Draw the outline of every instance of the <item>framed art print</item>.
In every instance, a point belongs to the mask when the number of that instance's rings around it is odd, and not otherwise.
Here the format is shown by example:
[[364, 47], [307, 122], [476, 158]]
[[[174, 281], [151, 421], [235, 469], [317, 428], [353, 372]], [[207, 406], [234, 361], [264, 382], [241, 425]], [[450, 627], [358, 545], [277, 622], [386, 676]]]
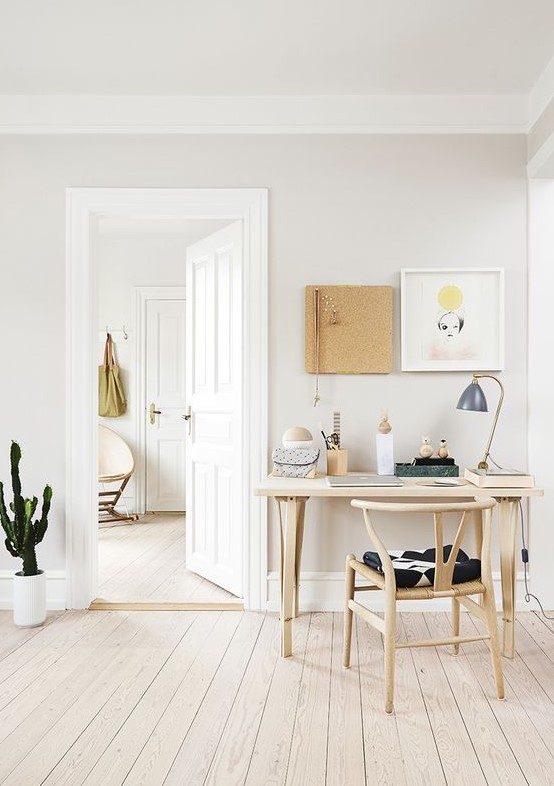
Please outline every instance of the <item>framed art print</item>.
[[504, 365], [504, 271], [500, 269], [401, 269], [401, 354], [403, 371], [447, 371], [460, 370], [483, 371], [501, 370]]

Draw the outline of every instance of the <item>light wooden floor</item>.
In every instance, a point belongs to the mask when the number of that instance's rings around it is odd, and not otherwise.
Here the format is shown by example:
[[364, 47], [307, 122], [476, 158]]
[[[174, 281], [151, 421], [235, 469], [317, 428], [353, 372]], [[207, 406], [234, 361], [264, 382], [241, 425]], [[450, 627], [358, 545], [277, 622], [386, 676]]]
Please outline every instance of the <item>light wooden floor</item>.
[[98, 598], [114, 602], [203, 602], [235, 601], [236, 597], [216, 585], [185, 569], [185, 516], [178, 514], [145, 514], [135, 523], [118, 523], [102, 524], [99, 529], [99, 583]]
[[[0, 612], [0, 783], [21, 786], [65, 784], [72, 786], [166, 785], [265, 786], [269, 784], [347, 786], [421, 784], [529, 784], [539, 786], [554, 783], [554, 632], [532, 612], [518, 615], [518, 655], [513, 662], [503, 658], [508, 700], [496, 701], [485, 644], [468, 644], [457, 658], [446, 649], [401, 650], [398, 654], [396, 712], [387, 717], [382, 710], [382, 650], [379, 634], [358, 620], [353, 641], [353, 666], [348, 671], [341, 667], [342, 614], [305, 613], [295, 622], [293, 658], [279, 659], [277, 615], [248, 612], [82, 612], [50, 615], [44, 628], [26, 630], [14, 628], [10, 612]], [[403, 614], [403, 634], [419, 639], [428, 628], [434, 632], [447, 626], [446, 614]], [[474, 624], [462, 614], [464, 627]]]

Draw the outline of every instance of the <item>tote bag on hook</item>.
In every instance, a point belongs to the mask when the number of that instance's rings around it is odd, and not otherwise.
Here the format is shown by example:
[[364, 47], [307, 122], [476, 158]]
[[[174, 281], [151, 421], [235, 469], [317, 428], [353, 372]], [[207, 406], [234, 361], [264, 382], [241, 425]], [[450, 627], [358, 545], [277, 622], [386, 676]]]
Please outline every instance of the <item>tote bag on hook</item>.
[[111, 335], [108, 332], [104, 352], [104, 363], [98, 367], [98, 412], [99, 416], [108, 417], [117, 417], [123, 415], [126, 411], [127, 403], [124, 391], [120, 377], [120, 370], [114, 359], [113, 342]]

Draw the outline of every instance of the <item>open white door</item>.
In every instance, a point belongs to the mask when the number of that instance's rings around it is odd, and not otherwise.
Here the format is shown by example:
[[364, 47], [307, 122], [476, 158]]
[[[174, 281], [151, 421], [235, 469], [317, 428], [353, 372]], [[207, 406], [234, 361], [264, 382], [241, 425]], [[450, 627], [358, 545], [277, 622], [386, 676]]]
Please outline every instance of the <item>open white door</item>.
[[186, 528], [186, 567], [238, 596], [243, 595], [243, 546], [245, 514], [243, 497], [242, 436], [242, 278], [243, 262], [242, 221], [238, 221], [187, 248], [186, 266], [187, 307], [186, 314], [186, 388], [189, 411], [186, 468], [187, 519]]

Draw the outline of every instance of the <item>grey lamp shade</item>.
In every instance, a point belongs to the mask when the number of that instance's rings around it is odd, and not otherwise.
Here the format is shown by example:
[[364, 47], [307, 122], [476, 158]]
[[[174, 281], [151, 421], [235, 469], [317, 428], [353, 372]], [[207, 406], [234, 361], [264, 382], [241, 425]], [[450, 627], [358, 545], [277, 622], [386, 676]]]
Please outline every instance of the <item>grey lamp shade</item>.
[[486, 398], [481, 387], [477, 381], [472, 381], [462, 393], [455, 408], [464, 410], [484, 412], [488, 412], [488, 408]]

